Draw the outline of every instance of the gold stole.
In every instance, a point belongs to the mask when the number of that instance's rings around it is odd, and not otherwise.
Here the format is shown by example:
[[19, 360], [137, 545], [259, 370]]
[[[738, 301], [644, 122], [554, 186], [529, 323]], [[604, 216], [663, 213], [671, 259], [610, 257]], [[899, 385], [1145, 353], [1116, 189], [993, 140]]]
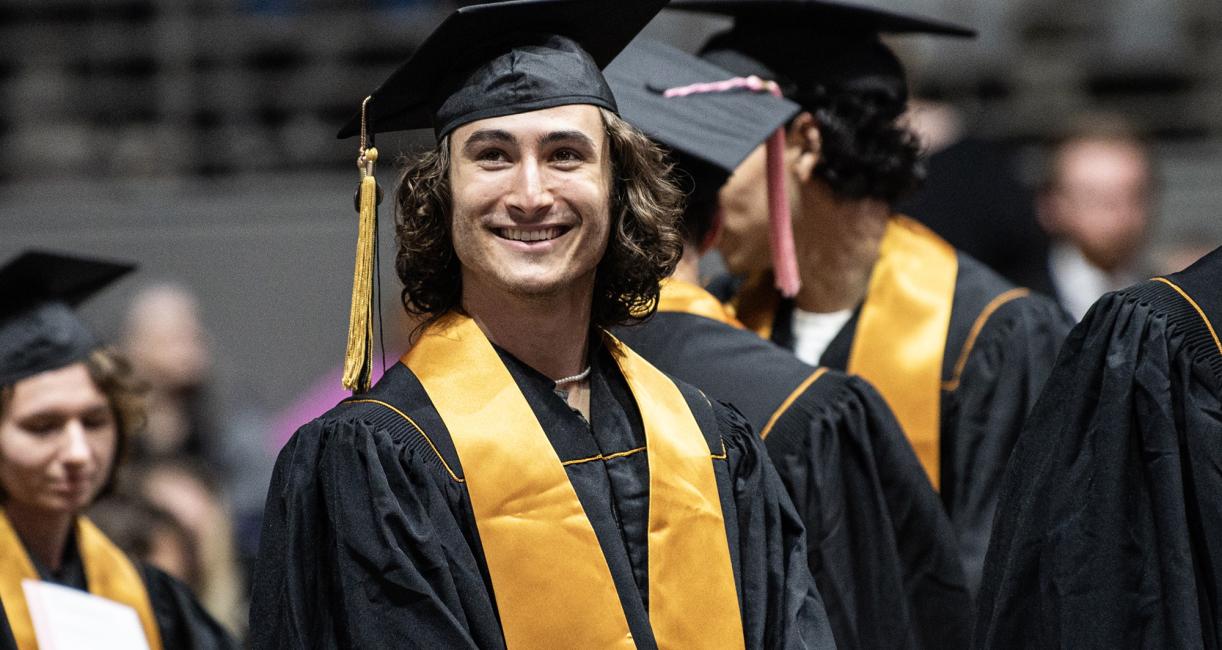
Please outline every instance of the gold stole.
[[[847, 372], [864, 377], [877, 388], [898, 419], [935, 489], [940, 487], [940, 450], [942, 369], [953, 304], [958, 267], [955, 249], [917, 221], [898, 215], [889, 220], [854, 334]], [[779, 299], [766, 274], [751, 279], [737, 298], [738, 316], [748, 328], [769, 339]]]
[[955, 249], [920, 224], [906, 217], [898, 216], [890, 220], [880, 246], [880, 256], [875, 265], [853, 340], [847, 371], [864, 377], [879, 390], [903, 427], [935, 489], [940, 487], [940, 410], [942, 368], [951, 316], [958, 267]]
[[[559, 458], [527, 402], [490, 342], [470, 317], [452, 315], [431, 326], [402, 361], [415, 373], [448, 429], [460, 458], [508, 647], [635, 647], [606, 559]], [[638, 403], [645, 428], [650, 476], [650, 499], [648, 532], [650, 622], [659, 647], [743, 648], [744, 637], [725, 528], [708, 445], [678, 388], [660, 372], [608, 335], [606, 341]]]
[[[135, 566], [110, 540], [85, 517], [79, 517], [77, 521], [76, 538], [77, 547], [82, 560], [89, 593], [132, 607], [138, 614], [151, 650], [161, 650], [162, 646], [151, 602], [143, 582]], [[37, 650], [38, 646], [32, 621], [21, 583], [23, 579], [40, 580], [21, 540], [0, 508], [0, 595], [18, 650]]]
[[701, 287], [686, 281], [669, 278], [662, 281], [658, 307], [658, 312], [675, 312], [697, 315], [742, 329], [743, 325], [736, 318], [731, 307], [723, 304], [714, 296]]

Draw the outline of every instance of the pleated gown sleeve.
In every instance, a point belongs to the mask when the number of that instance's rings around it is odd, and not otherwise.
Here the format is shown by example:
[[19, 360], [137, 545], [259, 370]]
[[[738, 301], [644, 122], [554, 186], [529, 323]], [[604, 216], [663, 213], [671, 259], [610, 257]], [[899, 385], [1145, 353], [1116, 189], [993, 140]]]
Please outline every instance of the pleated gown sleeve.
[[840, 648], [966, 648], [970, 635], [972, 601], [966, 586], [955, 537], [940, 502], [902, 430], [876, 390], [861, 379], [830, 371], [810, 386], [777, 421], [764, 442], [808, 531], [809, 562], [827, 607]]
[[[981, 591], [974, 643], [979, 647], [1150, 648], [1217, 648], [1222, 637], [1219, 591], [1222, 576], [1222, 354], [1190, 304], [1165, 284], [1153, 281], [1101, 298], [1071, 335], [1015, 449], [1005, 477]], [[1215, 253], [1216, 270], [1206, 282], [1216, 287], [1222, 260]]]
[[821, 596], [807, 564], [807, 541], [803, 525], [761, 441], [741, 414], [728, 405], [713, 401], [719, 431], [726, 450], [728, 489], [722, 493], [723, 511], [727, 513], [727, 530], [740, 588], [740, 602], [747, 648], [797, 649], [802, 648], [832, 648], [836, 646]]
[[455, 510], [467, 502], [456, 495], [460, 488], [428, 450], [406, 442], [398, 432], [362, 417], [344, 417], [343, 410], [301, 427], [280, 454], [269, 490], [259, 557], [254, 577], [250, 628], [253, 648], [494, 648], [504, 646], [489, 589], [463, 533], [464, 519]]
[[1072, 320], [1049, 298], [1028, 294], [1003, 304], [994, 311], [975, 317], [981, 324], [973, 341], [970, 333], [959, 355], [947, 359], [948, 366], [952, 358], [956, 364], [945, 376], [949, 377], [942, 394], [941, 495], [957, 536], [969, 587], [974, 592], [978, 587], [1001, 481], [1010, 454], [1026, 419], [1053, 367], [1061, 344], [1072, 326]]

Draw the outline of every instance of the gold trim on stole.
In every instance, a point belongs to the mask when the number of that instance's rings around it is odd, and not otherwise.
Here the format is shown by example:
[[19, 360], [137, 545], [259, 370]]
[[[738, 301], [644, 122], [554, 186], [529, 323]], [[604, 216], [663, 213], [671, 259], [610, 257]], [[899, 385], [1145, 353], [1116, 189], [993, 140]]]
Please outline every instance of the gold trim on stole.
[[896, 216], [889, 221], [854, 335], [847, 371], [862, 376], [877, 388], [898, 419], [935, 489], [940, 488], [940, 451], [942, 371], [947, 335], [950, 324], [958, 267], [955, 249], [922, 225], [906, 217]]
[[700, 286], [681, 280], [668, 278], [662, 281], [658, 307], [658, 312], [674, 312], [691, 314], [711, 319], [744, 330], [744, 325], [737, 320], [731, 307], [723, 304], [714, 296]]
[[[519, 388], [484, 334], [469, 317], [452, 315], [431, 326], [402, 360], [420, 381], [450, 433], [462, 466], [508, 647], [635, 647], [606, 559], [559, 458]], [[729, 551], [707, 444], [677, 389], [663, 375], [616, 343], [609, 342], [640, 406], [646, 432], [651, 478], [649, 536], [651, 624], [660, 647], [743, 647], [744, 642]], [[717, 620], [726, 610], [727, 601], [733, 608], [731, 623]]]
[[[139, 617], [151, 650], [162, 650], [160, 635], [147, 590], [136, 568], [123, 552], [85, 517], [78, 517], [76, 539], [90, 593], [132, 607]], [[23, 544], [4, 513], [0, 508], [0, 596], [18, 650], [37, 650], [38, 646], [32, 621], [21, 583], [23, 579], [40, 580]]]

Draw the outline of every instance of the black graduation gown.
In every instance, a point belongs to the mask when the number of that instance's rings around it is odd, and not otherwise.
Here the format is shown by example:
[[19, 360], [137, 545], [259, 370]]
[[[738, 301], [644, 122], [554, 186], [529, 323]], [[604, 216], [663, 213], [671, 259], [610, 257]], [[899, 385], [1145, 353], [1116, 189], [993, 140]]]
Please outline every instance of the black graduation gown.
[[[344, 403], [299, 430], [280, 453], [269, 491], [252, 601], [252, 639], [254, 648], [504, 647], [504, 642], [468, 493], [443, 467], [441, 456], [459, 477], [472, 469], [462, 467], [449, 434], [413, 372], [398, 363], [362, 399], [382, 400], [409, 414], [429, 436], [436, 448], [389, 409], [372, 404]], [[801, 524], [755, 434], [736, 411], [707, 399], [692, 387], [679, 385], [713, 452], [727, 456], [713, 462], [725, 520], [748, 648], [832, 647], [830, 628], [805, 561], [805, 540]], [[647, 546], [649, 466], [646, 453], [613, 454], [643, 449], [646, 436], [629, 387], [601, 344], [592, 364], [590, 426], [554, 393], [551, 380], [502, 352], [502, 357], [562, 461], [586, 460], [565, 465], [566, 471], [604, 552], [631, 630], [639, 648], [656, 646], [648, 623]]]
[[[779, 414], [764, 443], [807, 528], [809, 563], [826, 607], [839, 648], [966, 647], [970, 634], [972, 603], [966, 585], [953, 531], [935, 492], [891, 411], [867, 381], [829, 370], [799, 394]], [[616, 330], [618, 337], [664, 372], [696, 386], [715, 399], [731, 402], [745, 414], [755, 430], [762, 430], [787, 400], [817, 370], [752, 333], [700, 315], [667, 310], [640, 325]]]
[[1222, 319], [1222, 252], [1221, 248], [1184, 272], [1167, 277], [1201, 307], [1205, 317], [1171, 286], [1157, 280], [1103, 296], [1071, 334], [1016, 447], [1005, 478], [979, 602], [976, 642], [979, 647], [1152, 648], [1217, 648], [1222, 646], [1222, 413], [1222, 348], [1216, 339]]
[[[1060, 345], [1072, 325], [1072, 320], [1054, 301], [1034, 293], [1010, 300], [988, 315], [982, 314], [992, 300], [1016, 287], [963, 252], [957, 252], [958, 270], [942, 370], [940, 453], [940, 494], [957, 536], [969, 587], [974, 593], [978, 587], [1002, 474], [1020, 429], [1054, 363]], [[847, 368], [860, 312], [860, 307], [836, 336], [820, 359], [821, 365], [840, 370]], [[794, 303], [782, 300], [773, 325], [772, 340], [786, 348], [793, 349], [792, 316]], [[956, 375], [956, 364], [979, 318], [983, 319], [960, 373]]]
[[[164, 650], [235, 650], [241, 646], [201, 606], [185, 585], [155, 567], [137, 561], [136, 566], [148, 593]], [[65, 560], [59, 572], [53, 573], [31, 556], [31, 560], [43, 580], [82, 590], [87, 590], [84, 566], [72, 543], [65, 555]], [[0, 621], [0, 650], [17, 650], [6, 614]]]

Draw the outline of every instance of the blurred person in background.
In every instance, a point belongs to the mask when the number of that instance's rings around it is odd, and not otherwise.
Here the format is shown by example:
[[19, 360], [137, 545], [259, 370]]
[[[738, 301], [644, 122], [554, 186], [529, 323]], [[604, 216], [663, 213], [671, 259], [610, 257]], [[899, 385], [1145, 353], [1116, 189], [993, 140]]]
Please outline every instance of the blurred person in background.
[[792, 300], [782, 297], [767, 266], [766, 154], [762, 146], [737, 169], [719, 194], [725, 220], [721, 247], [731, 271], [753, 271], [734, 302], [740, 322], [807, 362], [859, 374], [878, 389], [898, 419], [955, 527], [969, 587], [978, 585], [1001, 476], [1020, 428], [1050, 369], [1071, 322], [1053, 301], [1014, 285], [912, 219], [895, 212], [895, 203], [919, 185], [922, 176], [917, 138], [903, 124], [908, 95], [904, 66], [879, 37], [884, 33], [923, 33], [965, 37], [971, 30], [928, 19], [830, 1], [675, 0], [670, 7], [723, 13], [735, 18], [734, 27], [705, 43], [702, 57], [737, 74], [775, 80], [804, 109], [787, 128], [785, 161], [801, 286]]
[[1047, 270], [1055, 296], [1076, 319], [1081, 319], [1092, 304], [1105, 293], [1131, 285], [1150, 275], [1144, 256], [1152, 223], [1156, 189], [1153, 165], [1146, 145], [1125, 121], [1109, 116], [1091, 116], [1080, 119], [1068, 135], [1053, 147], [1042, 189], [1038, 198], [1038, 212], [1040, 223], [1053, 239], [1049, 253]]
[[117, 492], [100, 499], [89, 508], [88, 516], [116, 545], [131, 557], [154, 566], [187, 585], [193, 593], [200, 593], [200, 564], [194, 537], [174, 516], [144, 499]]
[[[201, 600], [217, 618], [236, 631], [246, 616], [235, 614], [233, 593], [245, 593], [237, 584], [246, 584], [257, 548], [266, 485], [276, 449], [270, 449], [263, 439], [268, 417], [255, 397], [257, 390], [226, 389], [223, 396], [216, 366], [216, 357], [197, 297], [187, 286], [161, 281], [137, 292], [126, 313], [122, 340], [138, 374], [148, 384], [148, 424], [133, 446], [132, 461], [143, 466], [198, 467], [214, 478], [210, 498], [227, 514], [223, 528], [213, 528], [201, 551], [206, 570]], [[241, 571], [238, 576], [230, 576], [236, 542]], [[228, 550], [223, 558], [210, 551], [223, 547]], [[178, 508], [168, 508], [174, 514], [182, 514]], [[183, 522], [193, 528], [193, 518]], [[227, 539], [218, 539], [223, 529]], [[235, 529], [241, 533], [235, 541]]]
[[209, 388], [212, 357], [196, 298], [187, 288], [174, 284], [156, 284], [141, 290], [133, 299], [127, 314], [122, 337], [124, 349], [138, 373], [149, 385], [147, 400], [148, 427], [133, 445], [134, 458], [141, 460], [168, 457], [188, 457], [211, 462], [218, 457], [219, 433]]
[[247, 589], [237, 561], [233, 523], [218, 486], [207, 469], [187, 459], [174, 460], [164, 459], [135, 469], [128, 481], [131, 492], [174, 518], [187, 532], [199, 563], [195, 584], [199, 601], [213, 616], [235, 634], [243, 635], [247, 625]]
[[0, 597], [4, 610], [0, 647], [32, 650], [39, 647], [22, 580], [40, 580], [82, 590], [134, 608], [151, 650], [166, 648], [231, 648], [237, 645], [196, 602], [185, 585], [147, 563], [134, 563], [81, 513], [110, 486], [129, 440], [144, 420], [137, 384], [126, 361], [112, 351], [102, 349], [71, 308], [132, 269], [128, 266], [44, 253], [27, 253], [0, 270], [0, 448]]

